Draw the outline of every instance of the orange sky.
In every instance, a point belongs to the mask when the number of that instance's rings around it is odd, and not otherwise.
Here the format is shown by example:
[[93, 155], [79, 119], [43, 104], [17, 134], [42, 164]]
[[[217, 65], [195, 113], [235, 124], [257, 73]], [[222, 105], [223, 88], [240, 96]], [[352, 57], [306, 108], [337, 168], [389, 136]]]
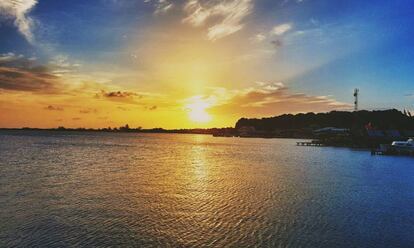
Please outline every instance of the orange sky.
[[[92, 53], [95, 44], [80, 44], [88, 47], [74, 50], [75, 41], [64, 40], [57, 44], [48, 40], [29, 25], [33, 19], [30, 8], [19, 9], [19, 15], [24, 16], [28, 29], [20, 23], [16, 23], [16, 32], [20, 32], [31, 50], [36, 51], [30, 54], [11, 51], [0, 54], [0, 127], [36, 127], [49, 128], [61, 126], [70, 127], [116, 127], [127, 124], [133, 127], [151, 128], [156, 127], [171, 128], [222, 127], [233, 126], [240, 117], [264, 117], [285, 113], [316, 112], [351, 108], [350, 104], [341, 102], [326, 94], [307, 94], [292, 88], [285, 82], [325, 64], [355, 48], [343, 49], [339, 52], [322, 54], [299, 63], [287, 63], [280, 53], [282, 41], [270, 43], [270, 39], [284, 40], [287, 45], [305, 34], [303, 30], [295, 30], [295, 24], [289, 23], [267, 25], [257, 28], [258, 24], [248, 22], [253, 10], [253, 1], [234, 1], [228, 5], [218, 3], [214, 4], [196, 5], [197, 1], [190, 1], [184, 6], [176, 6], [171, 14], [167, 5], [154, 5], [153, 13], [148, 17], [151, 21], [145, 25], [131, 24], [119, 36], [118, 46]], [[96, 38], [97, 47], [106, 41]], [[108, 27], [100, 33], [110, 32]], [[46, 28], [48, 24], [37, 21]], [[29, 2], [35, 7], [35, 2]]]

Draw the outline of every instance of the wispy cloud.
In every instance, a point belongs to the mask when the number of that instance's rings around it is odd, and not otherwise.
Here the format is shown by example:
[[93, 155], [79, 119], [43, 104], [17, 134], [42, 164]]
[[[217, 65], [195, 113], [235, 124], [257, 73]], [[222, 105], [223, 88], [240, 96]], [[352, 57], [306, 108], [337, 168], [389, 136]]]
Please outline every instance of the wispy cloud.
[[287, 5], [285, 4], [291, 3], [300, 4], [305, 2], [305, 0], [283, 0], [281, 3], [282, 6]]
[[257, 34], [252, 37], [251, 38], [250, 40], [254, 42], [257, 42], [258, 43], [263, 41], [267, 38], [265, 34], [261, 33]]
[[98, 113], [98, 110], [95, 108], [86, 108], [79, 110], [79, 113], [82, 114], [94, 114]]
[[187, 15], [183, 20], [183, 22], [188, 23], [194, 26], [202, 26], [207, 24], [207, 21], [217, 18], [215, 22], [209, 26], [207, 35], [208, 39], [214, 41], [225, 37], [241, 30], [244, 26], [243, 21], [251, 12], [253, 8], [253, 1], [249, 0], [211, 1], [193, 0], [189, 0], [185, 6], [184, 9]]
[[80, 66], [81, 68], [81, 64], [71, 62], [68, 56], [60, 54], [58, 54], [52, 58], [48, 64], [48, 66], [54, 75], [58, 76], [59, 77], [63, 76], [64, 74], [75, 73]]
[[63, 111], [64, 109], [62, 107], [58, 106], [49, 105], [43, 109], [46, 109], [44, 110], [55, 111]]
[[151, 105], [153, 106], [146, 106], [145, 109], [152, 111], [156, 110], [158, 107], [155, 105]]
[[5, 54], [0, 54], [0, 89], [8, 90], [33, 92], [40, 93], [54, 93], [59, 91], [62, 87], [62, 85], [57, 76], [53, 74], [53, 73], [48, 66], [36, 64], [36, 58], [27, 58], [21, 55], [17, 55], [13, 53], [9, 53]]
[[58, 55], [45, 62], [41, 62], [35, 57], [27, 57], [23, 55], [10, 52], [4, 54], [0, 54], [0, 89], [20, 91], [27, 91], [39, 93], [62, 93], [68, 87], [64, 83], [67, 78], [62, 76], [72, 76], [76, 74], [81, 64], [71, 62], [67, 56], [62, 55]]
[[14, 19], [14, 24], [18, 29], [21, 34], [25, 37], [28, 42], [34, 43], [34, 37], [32, 27], [33, 29], [33, 19], [27, 15], [39, 1], [35, 0], [0, 0], [0, 17], [8, 19]]
[[155, 7], [154, 15], [155, 14], [163, 14], [167, 12], [173, 8], [174, 7], [174, 3], [171, 2], [173, 1], [167, 0], [144, 0], [145, 3], [153, 3]]
[[268, 38], [275, 37], [275, 36], [279, 37], [277, 40], [271, 41], [272, 44], [276, 47], [280, 47], [282, 44], [280, 37], [286, 34], [287, 33], [293, 29], [293, 24], [291, 23], [285, 23], [274, 26], [270, 31], [263, 33], [259, 33], [255, 35], [251, 38], [252, 41], [258, 43], [263, 41], [267, 39]]
[[299, 112], [307, 112], [311, 111], [318, 112], [334, 110], [349, 109], [353, 107], [350, 104], [337, 101], [330, 96], [314, 96], [302, 93], [292, 93], [290, 89], [281, 82], [272, 83], [262, 82], [257, 82], [253, 87], [237, 90], [230, 90], [223, 88], [217, 88], [209, 95], [204, 97], [204, 99], [214, 99], [211, 110], [218, 113], [241, 113], [248, 116], [270, 116], [288, 112], [296, 113]]
[[277, 35], [277, 36], [285, 34], [287, 32], [292, 29], [293, 25], [290, 23], [283, 23], [285, 24], [281, 24], [274, 27], [273, 28], [270, 33], [272, 35]]

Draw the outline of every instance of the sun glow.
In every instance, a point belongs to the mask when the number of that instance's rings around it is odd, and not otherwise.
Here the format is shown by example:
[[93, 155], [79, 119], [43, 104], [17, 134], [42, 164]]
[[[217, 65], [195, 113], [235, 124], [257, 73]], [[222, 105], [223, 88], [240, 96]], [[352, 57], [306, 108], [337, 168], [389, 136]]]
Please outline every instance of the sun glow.
[[194, 98], [190, 100], [192, 101], [185, 106], [187, 111], [188, 111], [188, 116], [190, 120], [194, 122], [205, 123], [211, 121], [212, 119], [211, 115], [205, 110], [212, 106], [208, 102], [198, 97], [194, 97]]

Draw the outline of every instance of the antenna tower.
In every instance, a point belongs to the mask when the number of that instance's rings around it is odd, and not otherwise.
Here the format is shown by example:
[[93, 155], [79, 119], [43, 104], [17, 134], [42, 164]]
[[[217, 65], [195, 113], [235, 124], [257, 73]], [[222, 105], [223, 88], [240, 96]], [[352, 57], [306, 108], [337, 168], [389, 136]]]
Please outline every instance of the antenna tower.
[[357, 87], [354, 91], [354, 100], [355, 98], [354, 105], [354, 111], [358, 111], [358, 107], [359, 101], [358, 103], [359, 99], [359, 90]]

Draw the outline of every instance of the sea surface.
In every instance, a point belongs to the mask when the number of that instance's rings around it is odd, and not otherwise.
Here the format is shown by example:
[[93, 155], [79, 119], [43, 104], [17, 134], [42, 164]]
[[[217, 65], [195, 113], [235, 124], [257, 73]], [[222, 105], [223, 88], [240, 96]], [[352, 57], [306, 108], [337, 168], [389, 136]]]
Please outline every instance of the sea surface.
[[414, 158], [404, 157], [371, 156], [369, 152], [341, 148], [297, 147], [294, 139], [264, 139], [218, 138], [205, 135], [173, 134], [148, 134], [27, 131], [0, 131], [0, 247], [374, 247], [414, 247]]

